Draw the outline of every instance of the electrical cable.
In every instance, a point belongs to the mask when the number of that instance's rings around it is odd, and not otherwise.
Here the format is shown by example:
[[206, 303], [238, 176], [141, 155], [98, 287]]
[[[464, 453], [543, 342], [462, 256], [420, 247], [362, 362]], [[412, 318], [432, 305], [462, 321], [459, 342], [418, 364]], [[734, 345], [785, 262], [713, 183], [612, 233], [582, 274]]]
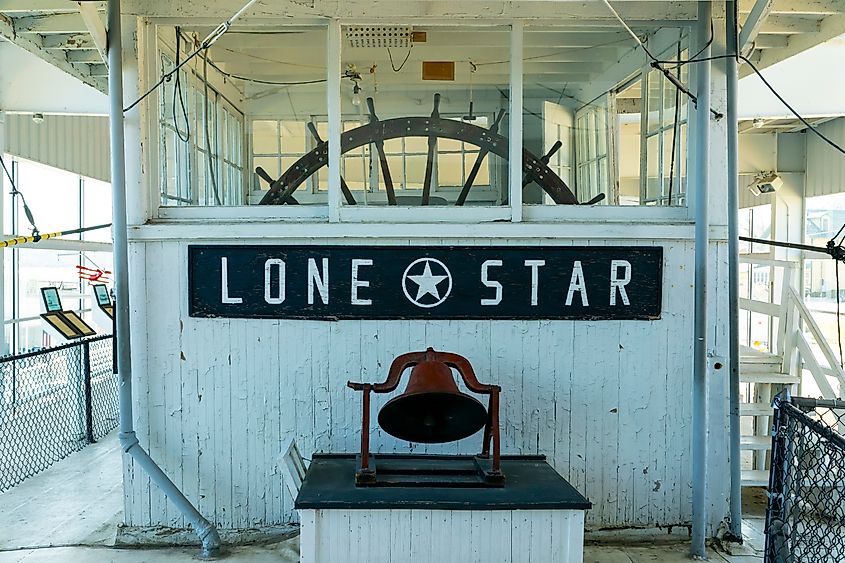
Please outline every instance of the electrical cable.
[[[720, 55], [703, 58], [695, 58], [684, 61], [668, 61], [679, 66], [688, 64], [711, 61], [720, 60], [728, 58], [736, 58], [748, 64], [752, 70], [772, 94], [804, 125], [814, 134], [837, 151], [845, 155], [845, 149], [834, 141], [825, 135], [800, 114], [795, 109], [771, 84], [749, 58], [737, 53]], [[662, 63], [667, 61], [657, 61], [657, 63]]]
[[[671, 148], [668, 200], [668, 205], [672, 206], [672, 202], [674, 183], [674, 179], [676, 155], [676, 144], [678, 136], [679, 123], [680, 119], [680, 112], [681, 92], [677, 88], [675, 91], [675, 104], [674, 111], [673, 132]], [[678, 55], [680, 59], [680, 40], [678, 46]], [[678, 78], [680, 78], [680, 68], [678, 68]], [[711, 24], [711, 42], [712, 40], [712, 22]], [[705, 47], [699, 52], [704, 52]]]
[[396, 67], [389, 47], [387, 47], [387, 51], [389, 56], [390, 63], [393, 71], [396, 72], [400, 72], [403, 68], [407, 62], [410, 56], [413, 46], [412, 42], [407, 53], [401, 65], [397, 69]]
[[[172, 108], [172, 113], [174, 128], [179, 139], [184, 143], [189, 143], [191, 136], [190, 123], [185, 103], [181, 86], [181, 72], [175, 74]], [[182, 111], [187, 131], [184, 137], [179, 126], [177, 118], [176, 104], [177, 94]], [[175, 63], [178, 67], [180, 61], [181, 49], [181, 34], [180, 27], [175, 27], [176, 37], [176, 48]]]
[[325, 83], [328, 79], [318, 79], [303, 81], [286, 82], [266, 80], [248, 77], [236, 74], [222, 70], [219, 66], [209, 59], [208, 64], [222, 75], [229, 78], [260, 84], [282, 86], [292, 86]]
[[10, 183], [12, 190], [10, 193], [13, 197], [19, 196], [21, 199], [25, 215], [32, 228], [32, 232], [33, 236], [39, 236], [39, 231], [35, 223], [34, 217], [30, 209], [27, 204], [23, 193], [18, 190], [15, 182], [11, 174], [8, 169], [1, 153], [0, 155], [0, 163]]
[[210, 47], [229, 30], [232, 24], [250, 7], [258, 0], [249, 0], [230, 18], [216, 27], [186, 59], [169, 71], [163, 74], [155, 84], [131, 104], [122, 110], [126, 113], [135, 107], [160, 87], [165, 81], [169, 81], [172, 76], [202, 51], [206, 50]]
[[[651, 53], [644, 43], [621, 17], [608, 0], [603, 0], [604, 3], [614, 16], [651, 60], [651, 66], [662, 73], [676, 88], [680, 90], [693, 101], [696, 106], [698, 105], [697, 97], [679, 80], [674, 77], [669, 70], [661, 66], [661, 61]], [[722, 119], [723, 114], [712, 108], [708, 108], [716, 119]]]

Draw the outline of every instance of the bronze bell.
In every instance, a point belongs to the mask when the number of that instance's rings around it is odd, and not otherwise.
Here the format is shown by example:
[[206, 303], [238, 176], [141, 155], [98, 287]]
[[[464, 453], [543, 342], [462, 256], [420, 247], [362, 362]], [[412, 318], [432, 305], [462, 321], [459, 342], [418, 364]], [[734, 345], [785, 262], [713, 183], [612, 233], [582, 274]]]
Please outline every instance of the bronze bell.
[[436, 358], [437, 353], [430, 349], [424, 360], [414, 366], [405, 392], [387, 402], [378, 414], [378, 423], [388, 434], [403, 440], [420, 443], [440, 443], [458, 440], [472, 435], [485, 426], [488, 416], [485, 407], [475, 398], [459, 391], [448, 365]]

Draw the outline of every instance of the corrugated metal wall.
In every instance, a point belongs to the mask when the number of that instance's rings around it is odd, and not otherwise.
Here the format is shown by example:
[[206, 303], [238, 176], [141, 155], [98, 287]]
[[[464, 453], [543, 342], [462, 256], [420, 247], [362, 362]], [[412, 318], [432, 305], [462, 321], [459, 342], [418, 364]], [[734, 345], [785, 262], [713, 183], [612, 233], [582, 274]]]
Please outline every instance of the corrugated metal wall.
[[[845, 162], [837, 151], [816, 135], [807, 134], [807, 162], [806, 185], [806, 196], [810, 197], [845, 192]], [[817, 127], [821, 132], [839, 145], [845, 145], [845, 119], [841, 118], [823, 124]]]
[[30, 114], [7, 114], [5, 118], [6, 126], [6, 152], [23, 158], [107, 182], [110, 178], [108, 118], [104, 116], [67, 116], [45, 115], [42, 123], [38, 124], [34, 122]]

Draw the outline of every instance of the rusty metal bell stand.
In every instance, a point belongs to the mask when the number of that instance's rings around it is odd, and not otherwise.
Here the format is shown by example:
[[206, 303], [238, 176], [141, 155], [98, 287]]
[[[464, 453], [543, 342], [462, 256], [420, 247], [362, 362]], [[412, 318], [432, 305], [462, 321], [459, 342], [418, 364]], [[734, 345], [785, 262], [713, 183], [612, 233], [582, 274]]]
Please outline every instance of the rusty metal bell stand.
[[[355, 481], [360, 484], [375, 483], [376, 473], [369, 446], [370, 393], [389, 393], [396, 389], [405, 370], [413, 367], [405, 392], [389, 400], [379, 412], [378, 423], [388, 434], [400, 439], [420, 443], [441, 443], [455, 441], [470, 436], [484, 427], [482, 452], [478, 458], [489, 460], [492, 441], [492, 464], [481, 470], [484, 480], [490, 483], [501, 484], [503, 480], [500, 465], [499, 401], [500, 386], [479, 383], [469, 361], [458, 354], [434, 351], [430, 346], [426, 351], [406, 353], [397, 357], [391, 364], [387, 378], [383, 383], [375, 384], [348, 382], [349, 388], [363, 392], [363, 409], [360, 462]], [[469, 390], [475, 393], [489, 395], [488, 410], [476, 398], [459, 391], [450, 368], [455, 368]]]

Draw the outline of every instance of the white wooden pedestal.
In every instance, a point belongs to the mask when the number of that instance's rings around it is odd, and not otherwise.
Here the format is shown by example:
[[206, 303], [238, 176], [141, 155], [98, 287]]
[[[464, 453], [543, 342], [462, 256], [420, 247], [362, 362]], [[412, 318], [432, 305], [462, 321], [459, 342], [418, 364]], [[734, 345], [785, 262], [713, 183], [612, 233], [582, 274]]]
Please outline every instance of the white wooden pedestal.
[[583, 561], [584, 510], [431, 510], [409, 509], [366, 510], [354, 509], [300, 509], [301, 526], [300, 549], [300, 563], [524, 563], [532, 562], [555, 563], [579, 563]]
[[421, 456], [386, 454], [378, 456], [371, 467], [376, 467], [377, 483], [367, 486], [355, 486], [356, 458], [355, 454], [314, 454], [295, 503], [301, 520], [300, 563], [581, 563], [583, 558], [584, 514], [592, 505], [548, 464], [543, 456], [507, 456], [502, 458], [502, 471], [505, 476], [504, 487], [456, 485], [454, 481], [431, 483], [429, 475], [396, 472], [401, 468], [416, 467], [441, 470], [466, 465], [468, 456]]

